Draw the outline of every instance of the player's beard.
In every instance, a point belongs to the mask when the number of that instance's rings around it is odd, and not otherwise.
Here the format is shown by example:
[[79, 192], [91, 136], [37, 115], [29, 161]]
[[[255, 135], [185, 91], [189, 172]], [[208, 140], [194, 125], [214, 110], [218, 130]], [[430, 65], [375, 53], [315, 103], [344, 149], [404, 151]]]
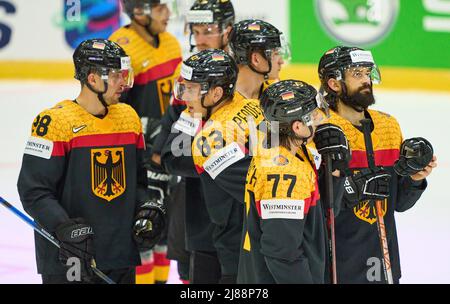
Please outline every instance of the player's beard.
[[[375, 100], [372, 89], [372, 85], [370, 84], [371, 85], [366, 85], [360, 88], [354, 93], [350, 95], [347, 93], [341, 95], [340, 98], [344, 104], [348, 105], [354, 109], [359, 112], [362, 112], [372, 105], [375, 104]], [[363, 93], [362, 91], [366, 89], [369, 89], [369, 91]]]

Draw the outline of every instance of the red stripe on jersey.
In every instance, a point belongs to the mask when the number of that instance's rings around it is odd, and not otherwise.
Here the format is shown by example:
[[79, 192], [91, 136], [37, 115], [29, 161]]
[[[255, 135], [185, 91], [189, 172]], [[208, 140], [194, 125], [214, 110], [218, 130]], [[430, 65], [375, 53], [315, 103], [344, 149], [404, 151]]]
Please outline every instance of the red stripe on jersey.
[[149, 263], [151, 264], [147, 264], [139, 266], [136, 267], [136, 274], [139, 275], [150, 273], [153, 271], [154, 265], [153, 263]]
[[[389, 167], [393, 166], [394, 162], [399, 159], [399, 149], [387, 149], [385, 150], [380, 150], [374, 151], [375, 165], [378, 166], [384, 166]], [[352, 158], [349, 165], [350, 168], [367, 168], [368, 166], [367, 160], [366, 151], [352, 151]]]
[[166, 258], [167, 254], [168, 253], [160, 253], [154, 252], [154, 265], [157, 266], [169, 266], [170, 264], [170, 260]]
[[182, 60], [181, 58], [176, 58], [161, 64], [155, 66], [140, 74], [135, 76], [134, 80], [134, 84], [140, 85], [144, 85], [152, 81], [170, 76], [174, 73], [177, 67]]
[[137, 146], [138, 149], [145, 149], [146, 145], [145, 146], [145, 141], [143, 133], [140, 133], [139, 136]]
[[196, 165], [195, 164], [195, 168], [198, 174], [201, 174], [205, 172], [204, 168], [200, 166]]
[[131, 132], [126, 133], [88, 135], [76, 137], [72, 139], [68, 142], [54, 142], [54, 148], [53, 146], [52, 156], [63, 156], [72, 150], [70, 149], [87, 147], [94, 148], [105, 146], [135, 145], [139, 149], [144, 149], [144, 143], [142, 134], [136, 135], [138, 134]]
[[174, 96], [171, 100], [170, 104], [173, 106], [185, 106], [186, 104], [186, 102], [182, 100], [176, 99]]
[[255, 200], [255, 205], [259, 216], [261, 219], [261, 211], [260, 200], [256, 201]]

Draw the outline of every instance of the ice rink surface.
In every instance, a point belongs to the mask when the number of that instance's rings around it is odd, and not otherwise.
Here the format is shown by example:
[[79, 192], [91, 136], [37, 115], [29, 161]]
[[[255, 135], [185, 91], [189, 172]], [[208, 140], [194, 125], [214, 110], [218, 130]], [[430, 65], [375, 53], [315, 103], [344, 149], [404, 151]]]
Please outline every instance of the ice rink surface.
[[[402, 269], [401, 283], [450, 283], [450, 199], [446, 191], [450, 191], [450, 93], [423, 91], [402, 91], [384, 90], [374, 87], [377, 103], [374, 108], [390, 114], [397, 118], [401, 126], [404, 138], [419, 136], [425, 137], [432, 143], [438, 159], [438, 167], [428, 179], [429, 183], [428, 188], [414, 207], [406, 212], [396, 214]], [[80, 86], [75, 81], [53, 82], [17, 82], [1, 81], [0, 86], [0, 105], [1, 109], [0, 128], [1, 145], [0, 150], [0, 195], [22, 211], [17, 192], [16, 183], [20, 168], [23, 150], [31, 129], [31, 124], [37, 114], [45, 108], [51, 107], [61, 100], [76, 98]], [[31, 229], [6, 209], [0, 206], [0, 283], [41, 283], [40, 277], [36, 273], [33, 233]], [[178, 283], [178, 276], [173, 262], [169, 283]]]

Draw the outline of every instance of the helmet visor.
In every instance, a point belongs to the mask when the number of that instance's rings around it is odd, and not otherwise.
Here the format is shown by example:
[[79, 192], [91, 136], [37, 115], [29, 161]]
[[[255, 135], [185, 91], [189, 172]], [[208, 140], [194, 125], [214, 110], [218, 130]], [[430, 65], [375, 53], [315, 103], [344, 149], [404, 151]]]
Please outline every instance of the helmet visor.
[[174, 97], [179, 100], [187, 102], [193, 102], [200, 101], [203, 95], [207, 94], [207, 90], [205, 90], [201, 87], [205, 87], [202, 84], [184, 80], [181, 76], [179, 79], [175, 81], [174, 86]]
[[351, 76], [353, 78], [359, 80], [367, 78], [369, 78], [372, 83], [376, 84], [380, 84], [381, 82], [381, 74], [376, 64], [372, 65], [356, 64], [358, 65], [352, 65], [346, 68], [345, 67], [344, 73]]

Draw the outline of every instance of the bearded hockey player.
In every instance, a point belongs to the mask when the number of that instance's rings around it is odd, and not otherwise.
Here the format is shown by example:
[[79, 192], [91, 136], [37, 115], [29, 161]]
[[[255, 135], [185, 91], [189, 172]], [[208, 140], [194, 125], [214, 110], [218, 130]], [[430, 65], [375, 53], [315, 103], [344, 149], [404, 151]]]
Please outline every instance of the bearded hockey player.
[[[403, 157], [399, 158], [403, 139], [399, 124], [392, 115], [369, 109], [375, 102], [371, 85], [381, 80], [380, 74], [371, 52], [354, 47], [338, 46], [326, 52], [321, 58], [318, 68], [322, 88], [327, 94], [326, 98], [332, 110], [329, 122], [340, 127], [348, 139], [352, 154], [349, 166], [350, 170], [346, 179], [344, 196], [339, 214], [336, 219], [336, 240], [337, 274], [339, 283], [383, 283], [387, 281], [381, 268], [385, 259], [389, 258], [390, 264], [384, 264], [386, 272], [392, 272], [393, 283], [398, 283], [401, 276], [399, 252], [394, 212], [403, 212], [414, 206], [427, 186], [426, 178], [437, 164], [430, 145], [418, 143], [419, 139], [403, 143], [408, 146], [404, 151], [409, 149], [417, 153], [402, 152]], [[388, 256], [383, 258], [380, 244], [380, 236], [377, 230], [377, 215], [374, 201], [381, 201], [380, 215], [384, 221], [387, 238]], [[361, 120], [366, 118], [371, 120], [371, 140], [373, 144], [374, 167], [369, 167], [365, 140]], [[399, 159], [397, 167], [400, 175], [393, 170], [394, 164]], [[421, 164], [412, 170], [411, 163]]]

